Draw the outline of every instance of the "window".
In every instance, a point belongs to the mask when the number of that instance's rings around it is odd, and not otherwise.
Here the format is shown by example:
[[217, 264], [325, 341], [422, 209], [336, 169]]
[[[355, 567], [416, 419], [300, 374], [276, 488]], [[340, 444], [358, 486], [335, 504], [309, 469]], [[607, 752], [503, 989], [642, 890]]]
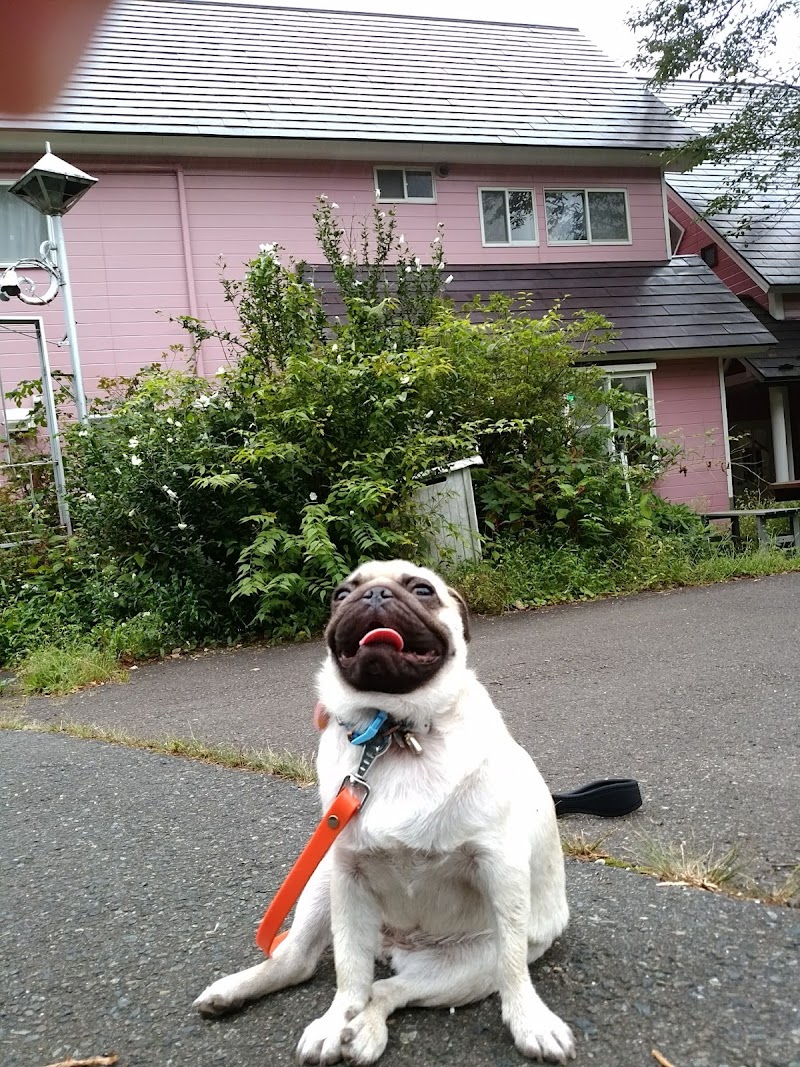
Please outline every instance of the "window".
[[0, 265], [8, 265], [21, 259], [38, 258], [41, 243], [48, 238], [47, 219], [32, 207], [9, 193], [10, 184], [0, 184]]
[[[613, 409], [606, 407], [600, 412], [600, 422], [613, 432], [619, 423], [653, 436], [656, 432], [653, 381], [652, 373], [657, 364], [641, 364], [604, 367], [606, 389], [613, 387], [622, 393], [622, 402]], [[617, 436], [611, 436], [610, 445], [620, 458], [624, 466], [649, 461], [649, 454], [642, 454], [642, 445]]]
[[630, 243], [629, 217], [626, 192], [622, 190], [590, 190], [562, 189], [558, 190], [545, 190], [545, 207], [547, 226], [548, 243]]
[[717, 245], [712, 243], [705, 246], [700, 249], [700, 256], [707, 265], [712, 268], [717, 267], [718, 258]]
[[479, 198], [483, 241], [483, 245], [537, 244], [537, 238], [533, 190], [529, 189], [479, 189]]
[[678, 254], [681, 242], [685, 233], [685, 229], [670, 216], [668, 220], [669, 225], [670, 249], [673, 256]]
[[375, 182], [376, 198], [382, 202], [410, 201], [414, 202], [435, 203], [435, 187], [432, 169], [391, 168], [375, 167]]

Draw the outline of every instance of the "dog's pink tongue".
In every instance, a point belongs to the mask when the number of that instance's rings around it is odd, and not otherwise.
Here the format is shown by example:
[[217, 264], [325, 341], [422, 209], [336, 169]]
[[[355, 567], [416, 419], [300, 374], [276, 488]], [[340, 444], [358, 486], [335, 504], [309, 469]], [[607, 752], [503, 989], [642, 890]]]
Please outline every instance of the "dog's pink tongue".
[[377, 628], [370, 631], [360, 640], [359, 645], [362, 646], [379, 643], [385, 643], [394, 646], [397, 651], [402, 651], [404, 644], [403, 638], [396, 630], [389, 628]]

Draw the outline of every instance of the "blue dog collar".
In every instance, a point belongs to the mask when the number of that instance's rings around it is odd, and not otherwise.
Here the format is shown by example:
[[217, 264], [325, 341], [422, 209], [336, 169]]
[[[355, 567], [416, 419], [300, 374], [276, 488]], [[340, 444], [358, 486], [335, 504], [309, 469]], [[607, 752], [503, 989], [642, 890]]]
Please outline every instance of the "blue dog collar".
[[388, 713], [378, 710], [374, 717], [367, 727], [359, 734], [354, 736], [350, 731], [348, 737], [351, 743], [355, 745], [364, 745], [375, 737], [379, 732], [388, 718]]

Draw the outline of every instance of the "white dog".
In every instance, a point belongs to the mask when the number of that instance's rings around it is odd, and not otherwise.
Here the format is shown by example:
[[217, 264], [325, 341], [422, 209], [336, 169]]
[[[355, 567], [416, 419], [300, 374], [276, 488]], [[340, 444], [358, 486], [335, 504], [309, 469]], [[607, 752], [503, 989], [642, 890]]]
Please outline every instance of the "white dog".
[[[499, 992], [503, 1017], [519, 1050], [530, 1058], [564, 1064], [575, 1056], [572, 1032], [536, 995], [528, 968], [565, 929], [568, 919], [563, 860], [552, 797], [529, 755], [514, 742], [485, 689], [466, 666], [467, 616], [462, 600], [432, 572], [404, 561], [364, 564], [336, 590], [327, 632], [328, 655], [319, 677], [319, 694], [330, 716], [320, 741], [317, 764], [323, 808], [328, 808], [346, 775], [356, 772], [362, 751], [348, 740], [375, 720], [377, 709], [389, 714], [385, 728], [399, 727], [369, 774], [370, 799], [344, 830], [302, 893], [288, 937], [265, 962], [212, 983], [194, 1003], [204, 1015], [222, 1014], [265, 994], [309, 979], [332, 938], [338, 987], [329, 1011], [306, 1027], [296, 1052], [302, 1064], [373, 1064], [387, 1047], [387, 1017], [403, 1006], [442, 1007], [465, 1005]], [[389, 959], [394, 976], [375, 981], [374, 964], [377, 957]]]

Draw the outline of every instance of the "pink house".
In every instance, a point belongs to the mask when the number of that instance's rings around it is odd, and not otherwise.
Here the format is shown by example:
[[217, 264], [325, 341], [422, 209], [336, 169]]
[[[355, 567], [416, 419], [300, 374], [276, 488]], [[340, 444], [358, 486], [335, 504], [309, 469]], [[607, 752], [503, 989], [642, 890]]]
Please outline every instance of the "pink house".
[[[621, 332], [604, 361], [609, 374], [643, 398], [656, 431], [683, 444], [684, 458], [663, 482], [663, 495], [705, 509], [726, 507], [732, 492], [722, 361], [764, 355], [774, 337], [697, 255], [672, 257], [662, 150], [682, 143], [688, 130], [665, 106], [573, 29], [263, 7], [189, 0], [119, 0], [66, 91], [46, 114], [0, 121], [0, 266], [31, 255], [44, 237], [41, 218], [7, 194], [7, 185], [36, 160], [49, 139], [54, 152], [100, 179], [65, 220], [84, 377], [90, 393], [102, 376], [128, 374], [170, 352], [184, 337], [170, 317], [187, 314], [225, 324], [228, 313], [219, 283], [220, 256], [235, 274], [263, 242], [278, 242], [294, 258], [321, 263], [310, 217], [318, 195], [327, 194], [344, 220], [365, 218], [376, 204], [394, 207], [405, 239], [423, 256], [441, 221], [454, 299], [495, 291], [531, 292], [542, 309], [563, 296], [565, 310], [599, 309]], [[0, 370], [4, 387], [38, 373], [33, 346], [4, 326], [0, 304]], [[63, 313], [57, 301], [43, 315], [51, 343], [63, 334]], [[206, 343], [200, 369], [213, 374], [221, 354]], [[67, 371], [69, 353], [51, 345], [53, 364]]]
[[[732, 473], [735, 492], [745, 489], [767, 490], [779, 500], [800, 498], [800, 206], [797, 202], [800, 165], [784, 167], [781, 177], [772, 177], [767, 193], [752, 186], [753, 196], [731, 211], [709, 217], [706, 208], [723, 191], [726, 177], [737, 172], [735, 161], [731, 167], [706, 162], [685, 173], [673, 173], [667, 177], [667, 201], [674, 252], [680, 255], [698, 255], [770, 332], [777, 343], [766, 354], [725, 358], [723, 367], [730, 436], [734, 439]], [[674, 108], [687, 103], [709, 84], [683, 80], [662, 93], [664, 100]], [[733, 104], [711, 106], [691, 120], [704, 129], [729, 117]], [[758, 171], [760, 160], [751, 156], [744, 161]], [[765, 171], [772, 160], [763, 159]]]

